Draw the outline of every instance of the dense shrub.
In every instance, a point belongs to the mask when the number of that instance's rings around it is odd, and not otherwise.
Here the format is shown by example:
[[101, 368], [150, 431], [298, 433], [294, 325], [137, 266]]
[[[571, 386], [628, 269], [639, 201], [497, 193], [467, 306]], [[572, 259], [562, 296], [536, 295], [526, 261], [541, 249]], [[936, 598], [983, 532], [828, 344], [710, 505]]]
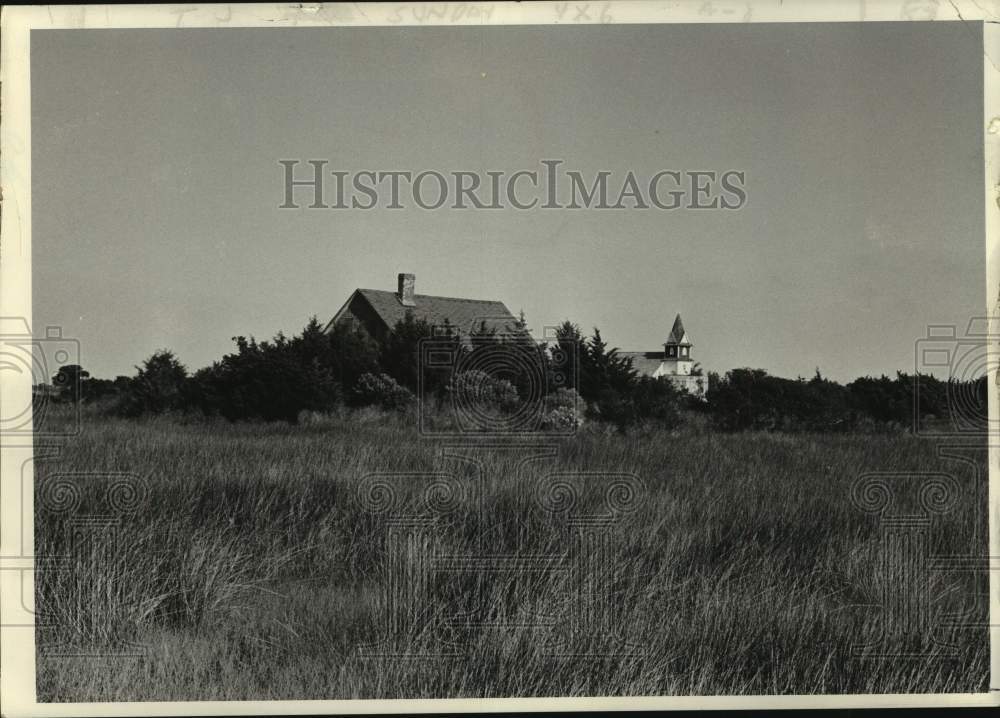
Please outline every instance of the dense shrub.
[[463, 406], [479, 405], [497, 409], [501, 411], [514, 411], [520, 403], [517, 390], [509, 380], [495, 377], [481, 370], [471, 370], [454, 373], [446, 389], [453, 403]]
[[545, 396], [544, 405], [546, 411], [550, 411], [558, 409], [566, 409], [571, 411], [580, 415], [581, 419], [586, 409], [586, 403], [575, 389], [565, 388], [561, 388]]
[[599, 390], [593, 401], [588, 404], [588, 416], [596, 420], [604, 421], [613, 424], [619, 429], [623, 431], [637, 422], [638, 416], [635, 404], [631, 396], [620, 392], [610, 387], [605, 387]]
[[489, 327], [483, 322], [473, 330], [469, 338], [469, 347], [464, 353], [456, 368], [461, 372], [473, 370], [485, 372], [498, 379], [506, 380], [514, 387], [520, 400], [532, 405], [543, 400], [545, 393], [556, 386], [544, 381], [550, 369], [550, 358], [544, 346], [536, 343], [526, 329], [523, 317], [504, 328]]
[[917, 421], [922, 429], [928, 422], [953, 419], [961, 420], [987, 416], [986, 378], [982, 377], [971, 381], [953, 380], [944, 381], [925, 374], [909, 374], [898, 372], [893, 380], [884, 375], [878, 378], [866, 377], [860, 378], [847, 385], [851, 403], [858, 413], [876, 422], [913, 428]]
[[566, 360], [563, 372], [566, 376], [565, 386], [575, 389], [588, 403], [597, 404], [606, 403], [605, 414], [613, 411], [613, 406], [629, 397], [636, 384], [637, 374], [628, 358], [620, 356], [617, 349], [608, 349], [597, 328], [589, 339], [583, 336], [578, 326], [566, 320], [556, 330], [556, 348]]
[[637, 380], [633, 393], [636, 413], [639, 417], [659, 424], [667, 428], [673, 428], [679, 425], [682, 420], [680, 411], [684, 398], [684, 392], [679, 389], [668, 379], [643, 376]]
[[89, 372], [84, 369], [79, 365], [65, 365], [60, 367], [57, 373], [53, 375], [51, 385], [46, 388], [36, 387], [37, 389], [48, 392], [47, 397], [51, 400], [61, 402], [85, 402], [89, 403], [112, 399], [120, 399], [127, 389], [132, 379], [125, 376], [119, 376], [112, 380], [91, 377]]
[[[382, 370], [400, 384], [412, 392], [416, 392], [421, 384], [419, 377], [421, 365], [420, 353], [422, 341], [432, 337], [432, 327], [425, 319], [416, 319], [411, 311], [407, 311], [403, 319], [397, 323], [381, 347], [378, 363]], [[433, 382], [429, 385], [425, 382], [423, 387], [426, 392], [432, 392], [437, 386]], [[440, 341], [446, 341], [445, 337]]]
[[222, 416], [230, 420], [252, 419], [296, 421], [301, 411], [324, 411], [335, 407], [342, 397], [342, 393], [329, 368], [322, 364], [318, 355], [307, 346], [318, 338], [308, 331], [290, 341], [280, 333], [272, 342], [257, 343], [254, 339], [236, 338], [237, 352], [226, 356], [211, 367], [197, 372], [192, 383], [193, 400], [205, 414]]
[[560, 431], [573, 430], [583, 425], [586, 408], [586, 404], [575, 390], [567, 388], [561, 388], [545, 396], [541, 426], [543, 430], [552, 431]]
[[127, 392], [132, 379], [125, 376], [119, 376], [112, 380], [89, 378], [84, 380], [81, 387], [82, 400], [85, 402], [95, 402], [112, 398], [118, 398]]
[[[280, 333], [270, 342], [236, 337], [237, 351], [190, 377], [170, 351], [159, 351], [144, 362], [134, 378], [118, 377], [114, 382], [92, 378], [79, 366], [63, 366], [53, 380], [56, 401], [108, 401], [118, 413], [130, 416], [194, 408], [230, 419], [296, 420], [298, 416], [335, 411], [342, 403], [395, 410], [409, 406], [418, 390], [424, 400], [472, 406], [509, 414], [523, 407], [541, 407], [546, 427], [578, 426], [584, 411], [589, 418], [613, 424], [623, 430], [640, 423], [673, 428], [696, 413], [720, 430], [828, 431], [923, 429], [936, 424], [962, 422], [961, 431], [986, 426], [986, 379], [942, 381], [930, 375], [897, 373], [895, 377], [862, 377], [844, 386], [818, 374], [809, 380], [774, 377], [762, 369], [738, 368], [723, 375], [707, 372], [707, 403], [687, 395], [668, 380], [639, 376], [629, 359], [607, 345], [597, 328], [589, 338], [568, 320], [557, 328], [554, 346], [535, 344], [522, 319], [500, 331], [483, 323], [463, 339], [447, 321], [435, 328], [409, 311], [381, 344], [352, 321], [324, 330], [314, 316], [299, 335], [289, 339]], [[421, 355], [431, 350], [448, 360], [425, 366]]]
[[133, 417], [148, 413], [156, 414], [185, 408], [188, 399], [187, 388], [188, 375], [186, 367], [179, 362], [172, 352], [164, 349], [156, 352], [143, 362], [142, 367], [136, 367], [137, 373], [124, 389], [115, 411], [123, 415]]
[[58, 395], [61, 399], [78, 403], [83, 397], [83, 387], [90, 377], [90, 373], [77, 364], [61, 366], [58, 371], [52, 378], [53, 387], [58, 391]]
[[860, 378], [847, 385], [852, 405], [857, 410], [874, 421], [885, 423], [894, 422], [906, 425], [911, 422], [913, 414], [913, 395], [911, 383], [900, 381], [900, 374], [894, 380], [884, 375], [878, 378], [866, 377]]
[[752, 429], [758, 430], [813, 431], [846, 430], [854, 425], [857, 416], [850, 406], [849, 395], [845, 387], [816, 375], [812, 380], [792, 380], [770, 376], [762, 369], [745, 369], [731, 370], [708, 392], [708, 402], [716, 427], [728, 431]]
[[384, 373], [376, 375], [371, 373], [366, 373], [360, 377], [351, 394], [350, 401], [353, 406], [377, 406], [384, 409], [402, 411], [413, 402], [414, 396], [408, 389], [400, 385], [393, 377]]
[[380, 348], [378, 343], [360, 326], [352, 322], [345, 322], [332, 327], [329, 333], [318, 340], [318, 349], [317, 356], [322, 364], [328, 367], [333, 378], [343, 387], [353, 387], [362, 375], [368, 373], [380, 373], [379, 364]]
[[930, 375], [897, 373], [895, 379], [862, 377], [845, 386], [822, 377], [819, 373], [811, 380], [792, 380], [769, 376], [763, 369], [736, 369], [712, 384], [708, 394], [708, 407], [716, 427], [730, 431], [751, 429], [795, 431], [837, 431], [869, 427], [907, 429], [926, 428], [929, 422], [986, 417], [985, 379], [942, 381]]

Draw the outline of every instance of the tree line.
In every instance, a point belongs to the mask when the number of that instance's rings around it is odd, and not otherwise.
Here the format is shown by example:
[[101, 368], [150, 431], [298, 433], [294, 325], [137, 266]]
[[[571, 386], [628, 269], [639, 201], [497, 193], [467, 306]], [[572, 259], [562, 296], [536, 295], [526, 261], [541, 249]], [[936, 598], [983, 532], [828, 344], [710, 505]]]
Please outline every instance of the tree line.
[[[639, 375], [629, 358], [608, 347], [597, 328], [588, 337], [570, 320], [557, 327], [554, 342], [544, 344], [533, 341], [522, 318], [502, 332], [481, 324], [465, 341], [451, 326], [435, 327], [409, 312], [380, 343], [358, 325], [344, 322], [325, 332], [314, 316], [298, 334], [288, 337], [279, 332], [271, 341], [234, 336], [235, 350], [192, 374], [170, 350], [158, 350], [137, 367], [134, 376], [109, 380], [93, 378], [79, 366], [63, 366], [53, 380], [62, 401], [100, 402], [108, 412], [127, 417], [174, 412], [194, 413], [234, 420], [297, 421], [304, 412], [327, 412], [343, 407], [375, 406], [385, 410], [405, 411], [418, 400], [438, 405], [455, 400], [488, 404], [497, 412], [512, 412], [531, 402], [625, 429], [650, 422], [670, 429], [699, 414], [716, 430], [847, 431], [862, 429], [912, 429], [948, 419], [957, 409], [971, 421], [986, 417], [986, 378], [942, 381], [930, 375], [897, 373], [895, 377], [863, 377], [844, 385], [823, 377], [818, 370], [811, 380], [774, 377], [762, 369], [738, 368], [721, 375], [709, 371], [705, 400], [690, 397], [668, 380]], [[446, 362], [428, 362], [429, 350]]]

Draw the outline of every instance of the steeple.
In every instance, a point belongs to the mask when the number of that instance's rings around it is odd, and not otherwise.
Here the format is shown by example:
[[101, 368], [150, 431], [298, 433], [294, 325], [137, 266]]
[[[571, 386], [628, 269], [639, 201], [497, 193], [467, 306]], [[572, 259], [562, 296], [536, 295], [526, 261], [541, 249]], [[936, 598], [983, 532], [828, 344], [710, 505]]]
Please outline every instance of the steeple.
[[676, 316], [672, 329], [666, 343], [669, 344], [691, 344], [687, 339], [686, 334], [680, 314], [678, 313]]
[[692, 344], [687, 335], [680, 314], [678, 313], [673, 324], [671, 331], [664, 345], [665, 349], [665, 358], [675, 360], [690, 360]]

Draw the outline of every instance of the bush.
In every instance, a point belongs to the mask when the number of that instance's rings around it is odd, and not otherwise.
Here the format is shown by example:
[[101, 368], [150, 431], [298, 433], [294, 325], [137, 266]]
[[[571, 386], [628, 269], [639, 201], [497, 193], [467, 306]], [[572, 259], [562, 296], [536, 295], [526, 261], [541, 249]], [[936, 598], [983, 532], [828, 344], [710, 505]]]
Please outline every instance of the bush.
[[62, 365], [52, 379], [52, 385], [58, 389], [60, 399], [75, 402], [79, 402], [83, 396], [83, 388], [90, 377], [90, 373], [85, 370], [79, 365]]
[[148, 413], [157, 414], [184, 408], [187, 402], [187, 370], [176, 358], [173, 353], [167, 350], [161, 350], [156, 352], [143, 362], [142, 367], [136, 367], [137, 375], [124, 386], [122, 396], [115, 408], [116, 412], [123, 415], [133, 417]]
[[608, 349], [597, 328], [589, 339], [584, 337], [579, 327], [567, 320], [556, 329], [557, 350], [564, 356], [569, 358], [564, 367], [566, 385], [577, 390], [587, 402], [605, 404], [605, 414], [615, 412], [613, 408], [630, 396], [637, 379], [637, 372], [633, 369], [631, 360], [618, 354], [617, 348]]
[[307, 339], [316, 339], [305, 334], [290, 341], [280, 334], [271, 342], [257, 343], [254, 339], [236, 338], [237, 353], [228, 355], [211, 367], [198, 372], [191, 383], [191, 403], [200, 407], [205, 414], [222, 416], [232, 421], [248, 419], [279, 420], [295, 423], [302, 411], [327, 411], [336, 407], [342, 397], [341, 387], [309, 346]]
[[331, 328], [330, 333], [319, 342], [321, 363], [329, 368], [334, 379], [343, 387], [353, 387], [364, 373], [379, 373], [379, 345], [364, 329], [352, 322], [344, 322]]
[[547, 348], [535, 342], [526, 328], [522, 317], [512, 325], [488, 327], [484, 321], [469, 334], [469, 348], [465, 348], [456, 364], [460, 371], [468, 371], [480, 368], [490, 368], [486, 373], [496, 378], [508, 381], [513, 387], [521, 403], [540, 403], [544, 398], [545, 381], [539, 381], [539, 377], [546, 377], [553, 370]]
[[[420, 351], [420, 342], [432, 337], [432, 326], [424, 319], [416, 319], [412, 311], [407, 310], [402, 321], [397, 322], [381, 347], [378, 364], [386, 374], [394, 379], [397, 383], [411, 391], [416, 391], [419, 385]], [[430, 391], [435, 387], [424, 385], [425, 392]]]
[[669, 379], [644, 376], [639, 379], [633, 392], [636, 412], [639, 418], [652, 421], [667, 428], [676, 428], [682, 421], [680, 409], [685, 396]]
[[592, 418], [614, 424], [619, 430], [623, 431], [637, 422], [639, 417], [632, 397], [609, 387], [605, 387], [599, 391], [595, 400], [590, 404], [588, 413]]
[[387, 410], [403, 411], [413, 402], [414, 396], [410, 391], [401, 385], [392, 377], [384, 373], [376, 375], [371, 373], [365, 373], [359, 379], [351, 395], [351, 404], [355, 406], [378, 406]]
[[447, 387], [447, 391], [453, 402], [464, 406], [479, 405], [486, 406], [506, 412], [514, 411], [520, 403], [517, 390], [509, 380], [493, 377], [480, 369], [454, 373]]
[[912, 423], [913, 411], [913, 394], [911, 382], [902, 380], [904, 375], [899, 374], [894, 380], [884, 375], [878, 378], [866, 377], [859, 378], [847, 385], [852, 406], [858, 411], [876, 422], [906, 425]]
[[545, 405], [547, 410], [552, 410], [558, 408], [567, 408], [582, 413], [586, 408], [586, 403], [574, 389], [570, 388], [561, 388], [545, 396]]
[[575, 430], [583, 425], [586, 404], [574, 389], [561, 388], [545, 397], [544, 412], [541, 423], [543, 430], [558, 431]]
[[708, 393], [708, 403], [715, 427], [728, 431], [755, 430], [812, 431], [840, 431], [855, 427], [858, 413], [852, 408], [849, 393], [842, 385], [822, 378], [818, 372], [812, 380], [792, 380], [769, 376], [763, 369], [743, 369], [730, 370]]
[[128, 377], [122, 376], [118, 376], [115, 380], [97, 379], [90, 378], [86, 379], [82, 382], [82, 400], [86, 402], [97, 402], [109, 399], [118, 399], [126, 393], [132, 380]]

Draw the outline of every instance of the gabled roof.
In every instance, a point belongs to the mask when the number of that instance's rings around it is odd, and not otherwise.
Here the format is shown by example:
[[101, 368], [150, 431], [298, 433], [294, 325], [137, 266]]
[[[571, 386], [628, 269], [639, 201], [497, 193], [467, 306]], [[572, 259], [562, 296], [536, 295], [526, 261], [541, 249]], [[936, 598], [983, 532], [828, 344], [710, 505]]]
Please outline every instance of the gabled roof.
[[466, 334], [475, 329], [479, 329], [481, 322], [485, 322], [487, 328], [502, 332], [515, 330], [517, 320], [503, 303], [499, 301], [457, 298], [415, 294], [413, 307], [404, 306], [396, 293], [389, 290], [357, 289], [354, 294], [360, 294], [368, 303], [390, 330], [405, 317], [407, 311], [411, 311], [415, 319], [423, 319], [432, 325], [441, 326], [448, 322], [460, 332]]
[[666, 341], [666, 344], [690, 344], [690, 340], [688, 339], [679, 312], [676, 316], [671, 332]]
[[628, 351], [619, 351], [617, 355], [631, 359], [632, 367], [641, 374], [652, 375], [660, 366], [664, 359], [664, 352], [661, 350], [656, 352]]

